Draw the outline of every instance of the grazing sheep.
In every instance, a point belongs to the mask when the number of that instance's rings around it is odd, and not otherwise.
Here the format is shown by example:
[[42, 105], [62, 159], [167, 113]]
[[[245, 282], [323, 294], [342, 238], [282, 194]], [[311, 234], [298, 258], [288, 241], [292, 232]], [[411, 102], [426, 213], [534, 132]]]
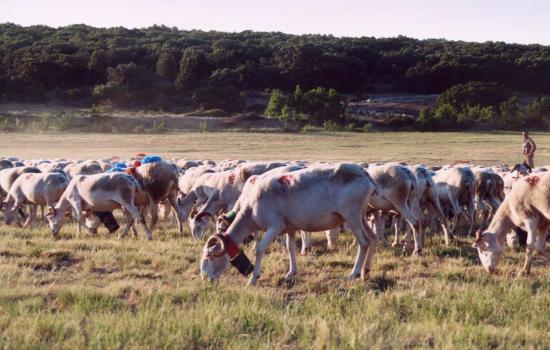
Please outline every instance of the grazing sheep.
[[151, 216], [150, 230], [153, 231], [158, 221], [158, 204], [167, 198], [175, 211], [180, 234], [183, 234], [183, 224], [185, 219], [183, 211], [178, 204], [177, 195], [178, 197], [178, 175], [177, 170], [172, 164], [163, 160], [159, 160], [154, 162], [144, 164], [136, 168], [130, 168], [129, 172], [135, 177], [146, 195], [145, 201], [140, 203], [140, 205], [148, 205]]
[[134, 220], [139, 220], [145, 232], [147, 239], [152, 239], [151, 232], [147, 226], [143, 217], [140, 212], [134, 204], [136, 195], [142, 192], [141, 187], [134, 177], [123, 173], [103, 173], [91, 175], [78, 175], [71, 180], [55, 207], [50, 207], [47, 217], [54, 238], [65, 223], [65, 214], [68, 209], [72, 208], [75, 214], [76, 219], [79, 224], [77, 227], [77, 234], [80, 235], [80, 224], [85, 224], [83, 212], [89, 212], [93, 211], [102, 212], [111, 212], [115, 209], [122, 208], [127, 220], [126, 225], [122, 233], [121, 238], [125, 236]]
[[5, 197], [9, 191], [12, 185], [19, 176], [24, 173], [41, 173], [40, 169], [34, 167], [30, 167], [25, 166], [21, 167], [17, 167], [5, 169], [0, 171], [0, 199]]
[[17, 213], [17, 209], [22, 205], [31, 205], [31, 213], [25, 225], [35, 226], [35, 222], [37, 206], [54, 206], [61, 196], [68, 184], [68, 180], [63, 174], [55, 173], [27, 173], [18, 177], [11, 187], [4, 204], [4, 217], [6, 224], [10, 224], [13, 220], [17, 220], [18, 226]]
[[214, 184], [215, 187], [209, 192], [207, 201], [194, 218], [195, 222], [192, 231], [193, 237], [201, 239], [204, 235], [205, 230], [208, 226], [211, 219], [221, 211], [227, 211], [234, 206], [242, 192], [245, 185], [250, 177], [254, 175], [260, 175], [264, 173], [269, 172], [274, 169], [281, 169], [286, 168], [286, 172], [296, 170], [302, 167], [295, 166], [287, 168], [285, 163], [273, 162], [258, 162], [256, 163], [249, 163], [240, 165], [230, 173], [222, 173], [222, 178]]
[[503, 252], [507, 234], [515, 226], [527, 231], [527, 245], [525, 262], [518, 275], [525, 275], [530, 273], [533, 256], [538, 252], [546, 259], [550, 259], [550, 252], [545, 250], [545, 244], [550, 224], [550, 174], [541, 173], [523, 178], [517, 182], [499, 207], [487, 229], [482, 233], [478, 233], [477, 238], [473, 245], [478, 251], [481, 262], [484, 268], [490, 273], [496, 273], [498, 263]]
[[[289, 248], [290, 268], [286, 278], [292, 277], [296, 272], [296, 264], [294, 236], [296, 230], [318, 231], [337, 227], [346, 222], [354, 234], [358, 243], [358, 253], [350, 278], [367, 277], [370, 270], [376, 246], [376, 235], [364, 222], [369, 200], [375, 188], [375, 184], [363, 168], [354, 164], [343, 164], [334, 166], [316, 167], [259, 179], [245, 197], [239, 200], [239, 209], [234, 220], [228, 228], [226, 233], [211, 236], [205, 244], [201, 261], [201, 275], [217, 280], [226, 269], [230, 261], [245, 275], [253, 271], [249, 284], [255, 285], [261, 273], [261, 262], [266, 249], [279, 235], [287, 233], [287, 243]], [[267, 232], [256, 246], [256, 267], [252, 267], [238, 247], [254, 231]]]
[[[501, 177], [495, 173], [484, 171], [477, 171], [475, 174], [475, 192], [476, 204], [481, 212], [482, 220], [480, 227], [480, 231], [487, 227], [487, 223], [490, 218], [496, 211], [504, 199], [504, 183]], [[491, 211], [489, 214], [489, 207]]]
[[[396, 211], [411, 226], [414, 239], [414, 249], [413, 254], [420, 254], [423, 248], [420, 215], [420, 211], [418, 207], [417, 192], [417, 181], [413, 174], [407, 167], [396, 164], [386, 164], [382, 165], [370, 165], [367, 171], [376, 185], [376, 191], [370, 199], [369, 206], [374, 210], [375, 222], [378, 238], [387, 245], [387, 242], [384, 235], [384, 227], [381, 212]], [[406, 240], [404, 248], [408, 249], [408, 240]]]
[[[469, 168], [463, 167], [452, 167], [447, 169], [438, 171], [433, 178], [436, 183], [438, 190], [439, 198], [442, 205], [447, 207], [452, 214], [455, 222], [453, 229], [455, 228], [460, 216], [464, 216], [470, 224], [469, 231], [469, 235], [474, 234], [475, 200], [475, 177], [473, 173]], [[465, 212], [463, 206], [467, 207]]]

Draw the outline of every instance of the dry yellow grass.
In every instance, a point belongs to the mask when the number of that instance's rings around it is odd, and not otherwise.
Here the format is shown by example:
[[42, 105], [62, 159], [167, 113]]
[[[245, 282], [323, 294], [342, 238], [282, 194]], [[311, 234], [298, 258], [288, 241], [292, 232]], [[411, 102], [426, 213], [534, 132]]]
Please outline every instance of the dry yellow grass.
[[[421, 162], [431, 165], [460, 160], [469, 160], [477, 164], [494, 165], [502, 163], [514, 164], [521, 161], [521, 146], [522, 136], [518, 133], [431, 133], [407, 132], [385, 133], [320, 133], [301, 135], [291, 134], [235, 133], [218, 133], [207, 133], [148, 134], [144, 135], [124, 134], [1, 134], [0, 154], [29, 158], [53, 157], [84, 158], [116, 155], [126, 157], [142, 152], [161, 155], [168, 158], [215, 159], [237, 158], [248, 159], [299, 159], [335, 161], [375, 161], [379, 160]], [[538, 149], [535, 159], [536, 164], [550, 164], [550, 133], [534, 133], [533, 137], [537, 143]]]
[[[314, 236], [314, 251], [298, 258], [298, 275], [292, 284], [283, 279], [288, 267], [287, 254], [275, 243], [264, 260], [264, 271], [257, 287], [247, 288], [245, 279], [232, 269], [226, 273], [218, 285], [202, 282], [198, 275], [202, 242], [179, 236], [171, 223], [160, 223], [152, 241], [131, 238], [120, 240], [103, 232], [96, 236], [74, 237], [74, 225], [63, 227], [61, 239], [53, 241], [45, 225], [32, 230], [0, 225], [0, 348], [182, 348], [186, 349], [221, 348], [243, 349], [348, 348], [436, 348], [440, 349], [519, 348], [549, 348], [550, 272], [546, 263], [536, 259], [531, 277], [515, 279], [515, 273], [524, 254], [507, 251], [501, 264], [502, 274], [493, 278], [483, 272], [476, 254], [465, 236], [446, 249], [440, 236], [428, 238], [424, 257], [404, 256], [399, 249], [379, 249], [375, 257], [371, 279], [367, 282], [345, 280], [355, 256], [351, 235], [343, 234], [338, 252], [327, 252], [322, 235]], [[372, 160], [380, 159], [418, 161], [435, 164], [466, 158], [478, 163], [493, 164], [517, 161], [521, 136], [504, 134], [421, 134], [417, 133], [297, 135], [263, 134], [190, 133], [174, 135], [38, 135], [2, 134], [0, 154], [24, 157], [60, 157], [83, 158], [113, 155], [128, 156], [142, 151], [170, 157], [205, 158]], [[550, 135], [534, 135], [539, 147], [539, 157], [545, 160], [545, 144]], [[250, 258], [255, 253], [249, 246], [246, 251]]]

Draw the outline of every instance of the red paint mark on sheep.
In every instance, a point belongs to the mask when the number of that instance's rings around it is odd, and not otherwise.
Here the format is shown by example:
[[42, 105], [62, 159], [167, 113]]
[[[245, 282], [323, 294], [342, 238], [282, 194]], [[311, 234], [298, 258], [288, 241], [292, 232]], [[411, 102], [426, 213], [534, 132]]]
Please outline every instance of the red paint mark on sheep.
[[236, 177], [234, 173], [231, 173], [229, 176], [229, 182], [231, 185], [234, 184], [235, 180]]
[[257, 178], [256, 176], [253, 176], [249, 178], [249, 182], [252, 184], [255, 184], [255, 182]]
[[525, 180], [529, 185], [534, 186], [539, 181], [539, 177], [537, 176], [528, 176], [530, 177], [526, 177]]
[[291, 175], [282, 175], [278, 180], [279, 183], [285, 186], [290, 186], [292, 184], [293, 178]]

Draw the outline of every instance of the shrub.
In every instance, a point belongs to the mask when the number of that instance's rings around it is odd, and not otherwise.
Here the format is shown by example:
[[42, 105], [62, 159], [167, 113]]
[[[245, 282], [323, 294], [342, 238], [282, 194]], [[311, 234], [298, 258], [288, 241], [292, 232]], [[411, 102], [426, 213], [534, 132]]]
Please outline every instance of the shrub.
[[199, 125], [199, 130], [201, 133], [205, 133], [209, 131], [208, 124], [206, 121], [202, 121]]
[[325, 131], [333, 132], [340, 131], [341, 129], [341, 128], [336, 122], [331, 120], [328, 120], [323, 123], [323, 127]]
[[265, 111], [266, 116], [273, 117], [277, 117], [281, 116], [283, 107], [287, 104], [287, 99], [281, 90], [277, 89], [273, 89], [271, 93], [269, 101], [267, 107]]
[[468, 106], [491, 106], [497, 109], [501, 103], [509, 99], [512, 93], [511, 90], [499, 84], [485, 82], [473, 81], [468, 83], [455, 85], [443, 92], [438, 98], [435, 105], [442, 105], [447, 104], [453, 107], [455, 110], [460, 111], [464, 109]]
[[164, 120], [156, 121], [156, 119], [153, 123], [153, 132], [158, 133], [163, 133], [167, 131], [167, 127], [166, 129]]

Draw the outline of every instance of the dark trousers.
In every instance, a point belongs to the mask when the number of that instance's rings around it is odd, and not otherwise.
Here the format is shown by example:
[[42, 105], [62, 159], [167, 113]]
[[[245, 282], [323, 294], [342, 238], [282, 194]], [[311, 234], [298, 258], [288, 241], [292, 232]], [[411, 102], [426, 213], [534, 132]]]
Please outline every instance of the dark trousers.
[[94, 212], [94, 213], [100, 220], [109, 231], [111, 233], [113, 233], [117, 231], [120, 227], [116, 219], [112, 213], [113, 212]]

